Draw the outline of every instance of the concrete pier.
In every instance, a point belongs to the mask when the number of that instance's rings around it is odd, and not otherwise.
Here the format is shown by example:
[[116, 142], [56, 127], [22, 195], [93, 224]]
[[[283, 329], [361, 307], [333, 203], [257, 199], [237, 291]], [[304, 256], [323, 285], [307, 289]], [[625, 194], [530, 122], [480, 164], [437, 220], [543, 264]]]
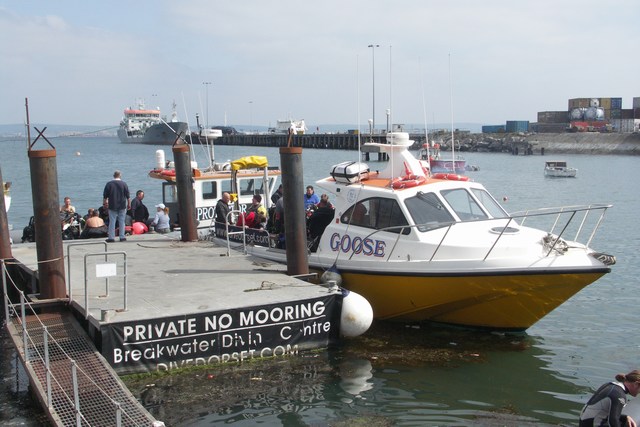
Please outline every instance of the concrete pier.
[[[69, 306], [104, 357], [118, 374], [171, 369], [184, 366], [243, 361], [254, 358], [294, 355], [303, 350], [326, 348], [339, 340], [341, 293], [285, 275], [286, 266], [267, 262], [242, 255], [226, 256], [226, 248], [207, 241], [181, 242], [178, 232], [167, 235], [156, 234], [134, 235], [124, 242], [106, 244], [103, 240], [65, 241], [64, 248], [67, 270]], [[14, 245], [13, 256], [37, 277], [37, 261], [35, 244]]]

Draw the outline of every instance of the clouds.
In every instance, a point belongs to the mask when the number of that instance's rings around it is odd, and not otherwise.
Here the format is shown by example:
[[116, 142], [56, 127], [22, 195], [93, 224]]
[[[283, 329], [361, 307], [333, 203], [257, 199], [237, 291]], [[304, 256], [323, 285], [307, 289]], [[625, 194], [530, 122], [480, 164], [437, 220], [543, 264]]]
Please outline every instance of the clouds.
[[470, 1], [443, 2], [417, 0], [326, 2], [263, 1], [219, 2], [192, 0], [177, 2], [112, 2], [96, 5], [0, 3], [0, 56], [0, 76], [6, 87], [0, 106], [0, 116], [5, 123], [22, 123], [24, 99], [28, 95], [34, 122], [117, 125], [123, 108], [142, 97], [168, 114], [172, 100], [176, 100], [181, 118], [195, 123], [195, 113], [205, 114], [205, 80], [213, 83], [208, 87], [210, 124], [255, 124], [266, 126], [286, 117], [303, 118], [310, 124], [367, 122], [372, 110], [372, 43], [381, 45], [375, 49], [376, 123], [384, 122], [385, 110], [391, 106], [394, 122], [421, 123], [423, 89], [430, 121], [449, 122], [449, 91], [453, 92], [454, 118], [458, 121], [498, 124], [508, 120], [535, 120], [537, 111], [565, 109], [569, 97], [622, 96], [626, 108], [640, 90], [631, 70], [638, 70], [638, 55], [633, 55], [637, 33], [634, 26], [640, 12], [632, 1], [620, 0], [604, 4], [590, 0], [557, 2]]

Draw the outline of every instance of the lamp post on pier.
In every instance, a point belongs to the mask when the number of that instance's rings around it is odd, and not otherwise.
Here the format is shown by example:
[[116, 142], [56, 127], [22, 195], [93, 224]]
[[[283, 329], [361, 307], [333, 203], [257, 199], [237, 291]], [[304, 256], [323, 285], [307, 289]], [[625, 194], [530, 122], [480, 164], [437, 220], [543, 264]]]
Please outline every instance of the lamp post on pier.
[[371, 44], [367, 46], [372, 49], [372, 95], [373, 99], [372, 106], [372, 132], [373, 134], [373, 129], [375, 129], [375, 48], [381, 46], [378, 44]]
[[208, 91], [209, 85], [211, 85], [211, 82], [204, 82], [201, 84], [205, 85], [206, 91], [206, 124], [207, 130], [209, 127], [209, 110]]
[[250, 132], [252, 132], [252, 107], [253, 101], [249, 101], [250, 117]]

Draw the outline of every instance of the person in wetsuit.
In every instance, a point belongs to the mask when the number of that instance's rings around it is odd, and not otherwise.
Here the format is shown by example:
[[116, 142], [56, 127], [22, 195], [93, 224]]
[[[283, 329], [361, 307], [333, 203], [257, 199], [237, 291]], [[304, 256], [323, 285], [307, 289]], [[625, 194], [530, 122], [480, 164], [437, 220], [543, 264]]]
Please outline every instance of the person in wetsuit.
[[609, 382], [604, 384], [597, 390], [584, 407], [580, 415], [579, 427], [598, 427], [602, 426], [621, 427], [636, 427], [635, 421], [629, 416], [620, 414], [627, 402], [627, 393], [635, 398], [640, 390], [640, 370], [635, 370], [627, 374], [619, 374], [615, 376], [616, 381]]

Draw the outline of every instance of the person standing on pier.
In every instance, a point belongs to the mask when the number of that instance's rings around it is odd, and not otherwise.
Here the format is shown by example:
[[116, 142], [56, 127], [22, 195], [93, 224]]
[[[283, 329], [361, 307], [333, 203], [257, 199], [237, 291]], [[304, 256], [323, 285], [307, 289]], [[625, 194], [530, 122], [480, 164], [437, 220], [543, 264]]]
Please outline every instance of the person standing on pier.
[[627, 374], [619, 374], [615, 376], [615, 380], [604, 384], [597, 390], [584, 407], [580, 415], [579, 427], [595, 427], [599, 426], [626, 427], [636, 427], [636, 422], [629, 416], [620, 414], [627, 402], [626, 394], [636, 397], [640, 389], [640, 370], [634, 370]]
[[117, 169], [113, 175], [113, 179], [106, 184], [103, 193], [103, 202], [108, 202], [109, 215], [108, 232], [107, 242], [115, 242], [115, 232], [116, 220], [118, 221], [120, 241], [126, 241], [125, 232], [125, 225], [126, 211], [131, 208], [131, 203], [129, 190], [127, 184], [121, 178], [121, 172]]
[[228, 223], [228, 215], [230, 211], [229, 204], [230, 198], [230, 194], [227, 192], [223, 192], [221, 197], [218, 201], [215, 208], [215, 221], [224, 224]]

